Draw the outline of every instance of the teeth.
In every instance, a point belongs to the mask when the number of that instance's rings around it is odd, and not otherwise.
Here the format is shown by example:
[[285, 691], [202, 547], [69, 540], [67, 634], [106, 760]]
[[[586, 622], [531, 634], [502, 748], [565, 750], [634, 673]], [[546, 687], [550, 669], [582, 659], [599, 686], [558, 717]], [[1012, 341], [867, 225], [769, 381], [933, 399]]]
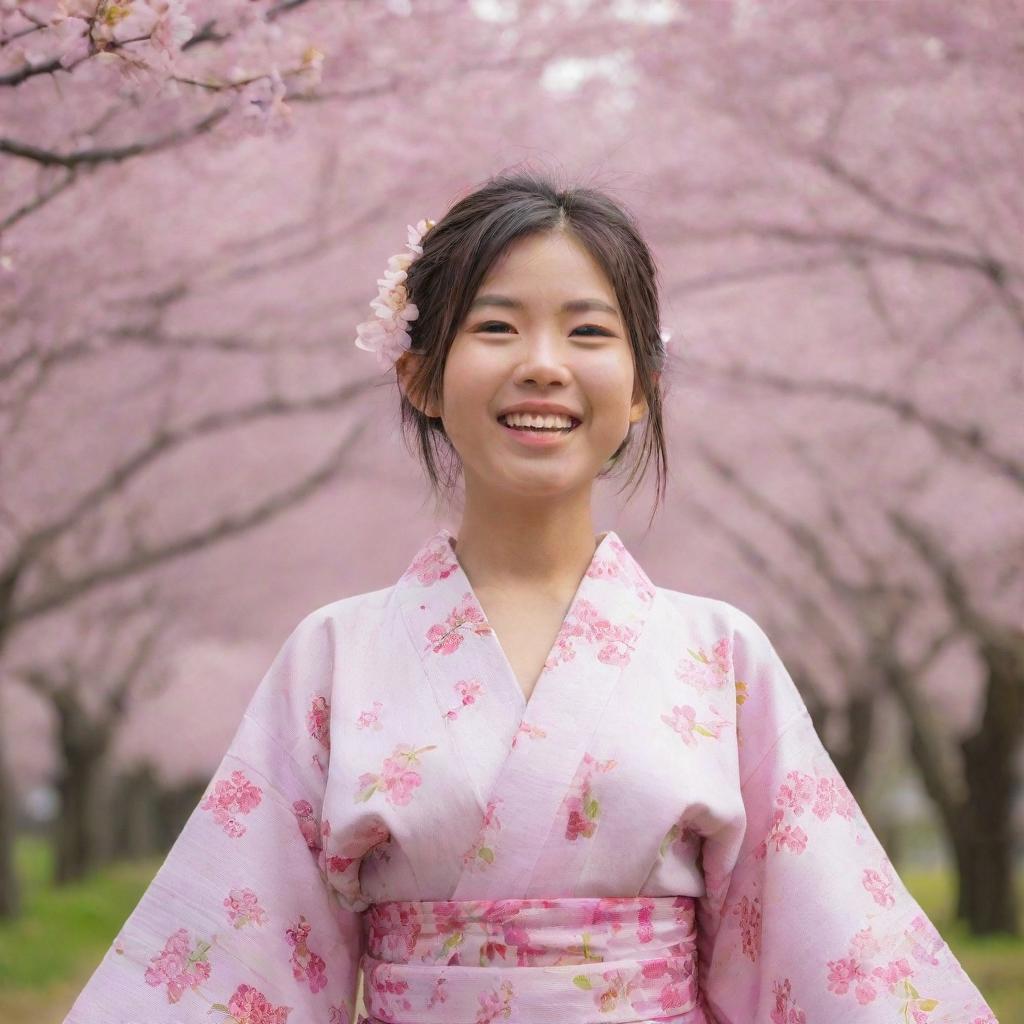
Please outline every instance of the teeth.
[[562, 415], [543, 415], [524, 413], [510, 413], [498, 418], [510, 426], [523, 426], [527, 427], [563, 429], [573, 426], [575, 421], [570, 417]]

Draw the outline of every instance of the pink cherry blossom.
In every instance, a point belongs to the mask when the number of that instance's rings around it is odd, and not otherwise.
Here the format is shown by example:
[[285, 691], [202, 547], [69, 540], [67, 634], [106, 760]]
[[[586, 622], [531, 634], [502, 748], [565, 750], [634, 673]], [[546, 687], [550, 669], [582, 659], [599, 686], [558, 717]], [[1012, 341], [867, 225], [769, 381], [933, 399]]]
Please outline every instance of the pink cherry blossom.
[[154, 987], [166, 984], [168, 1002], [177, 1003], [187, 991], [197, 988], [211, 976], [211, 966], [206, 956], [211, 944], [198, 940], [194, 944], [186, 928], [180, 928], [168, 938], [162, 951], [152, 957], [144, 976], [147, 984]]

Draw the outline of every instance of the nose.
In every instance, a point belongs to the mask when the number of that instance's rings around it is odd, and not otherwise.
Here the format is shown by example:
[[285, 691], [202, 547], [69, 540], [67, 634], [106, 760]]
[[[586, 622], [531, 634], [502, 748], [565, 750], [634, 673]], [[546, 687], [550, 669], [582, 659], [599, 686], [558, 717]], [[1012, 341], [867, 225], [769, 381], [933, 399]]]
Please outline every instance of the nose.
[[552, 332], [536, 332], [526, 343], [522, 358], [515, 370], [514, 378], [516, 383], [532, 383], [538, 386], [547, 386], [553, 384], [568, 384], [571, 379], [571, 372], [565, 360], [565, 350], [560, 343], [562, 337]]

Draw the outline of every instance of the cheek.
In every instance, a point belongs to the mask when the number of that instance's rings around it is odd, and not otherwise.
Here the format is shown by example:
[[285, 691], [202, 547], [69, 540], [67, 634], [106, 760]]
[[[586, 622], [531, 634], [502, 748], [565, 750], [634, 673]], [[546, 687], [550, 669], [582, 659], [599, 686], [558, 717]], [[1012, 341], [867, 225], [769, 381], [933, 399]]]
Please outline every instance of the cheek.
[[589, 366], [579, 374], [578, 378], [590, 404], [595, 419], [607, 424], [628, 418], [634, 383], [633, 371], [631, 362], [619, 359], [600, 365], [596, 364]]
[[493, 397], [494, 385], [492, 380], [493, 366], [489, 368], [483, 360], [475, 357], [471, 347], [457, 348], [454, 344], [446, 363], [443, 379], [443, 396], [444, 417], [456, 431], [461, 423], [472, 423], [477, 426], [480, 415], [486, 412]]

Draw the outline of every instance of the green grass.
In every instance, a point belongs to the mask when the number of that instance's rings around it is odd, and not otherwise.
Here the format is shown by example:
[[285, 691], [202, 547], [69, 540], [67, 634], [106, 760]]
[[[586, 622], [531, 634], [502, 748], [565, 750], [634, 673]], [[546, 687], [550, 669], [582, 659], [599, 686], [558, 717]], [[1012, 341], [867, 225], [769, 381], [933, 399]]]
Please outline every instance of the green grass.
[[[147, 887], [161, 861], [157, 858], [110, 868], [83, 882], [57, 889], [50, 885], [51, 859], [49, 847], [38, 840], [22, 837], [16, 845], [17, 868], [23, 881], [24, 915], [16, 921], [0, 925], [0, 1019], [10, 1024], [59, 1022]], [[969, 935], [963, 926], [952, 922], [953, 878], [939, 871], [920, 872], [906, 871], [901, 876], [949, 944], [1002, 1023], [1024, 1022], [1024, 939], [997, 938], [980, 940]], [[1024, 876], [1019, 891], [1024, 892]]]
[[[963, 924], [953, 920], [955, 893], [953, 876], [947, 872], [933, 871], [923, 872], [908, 871], [900, 873], [907, 886], [943, 936], [967, 973], [989, 1003], [1001, 1024], [1017, 1024], [1024, 1021], [1024, 938], [1015, 939], [1007, 936], [980, 938], [972, 936]], [[1017, 892], [1024, 893], [1024, 872], [1018, 878]]]
[[22, 837], [15, 845], [16, 866], [22, 881], [23, 914], [15, 922], [0, 922], [0, 992], [18, 988], [39, 990], [76, 974], [89, 964], [95, 967], [141, 896], [160, 864], [160, 859], [109, 868], [92, 878], [60, 888], [51, 886], [52, 859], [49, 847], [43, 841]]

